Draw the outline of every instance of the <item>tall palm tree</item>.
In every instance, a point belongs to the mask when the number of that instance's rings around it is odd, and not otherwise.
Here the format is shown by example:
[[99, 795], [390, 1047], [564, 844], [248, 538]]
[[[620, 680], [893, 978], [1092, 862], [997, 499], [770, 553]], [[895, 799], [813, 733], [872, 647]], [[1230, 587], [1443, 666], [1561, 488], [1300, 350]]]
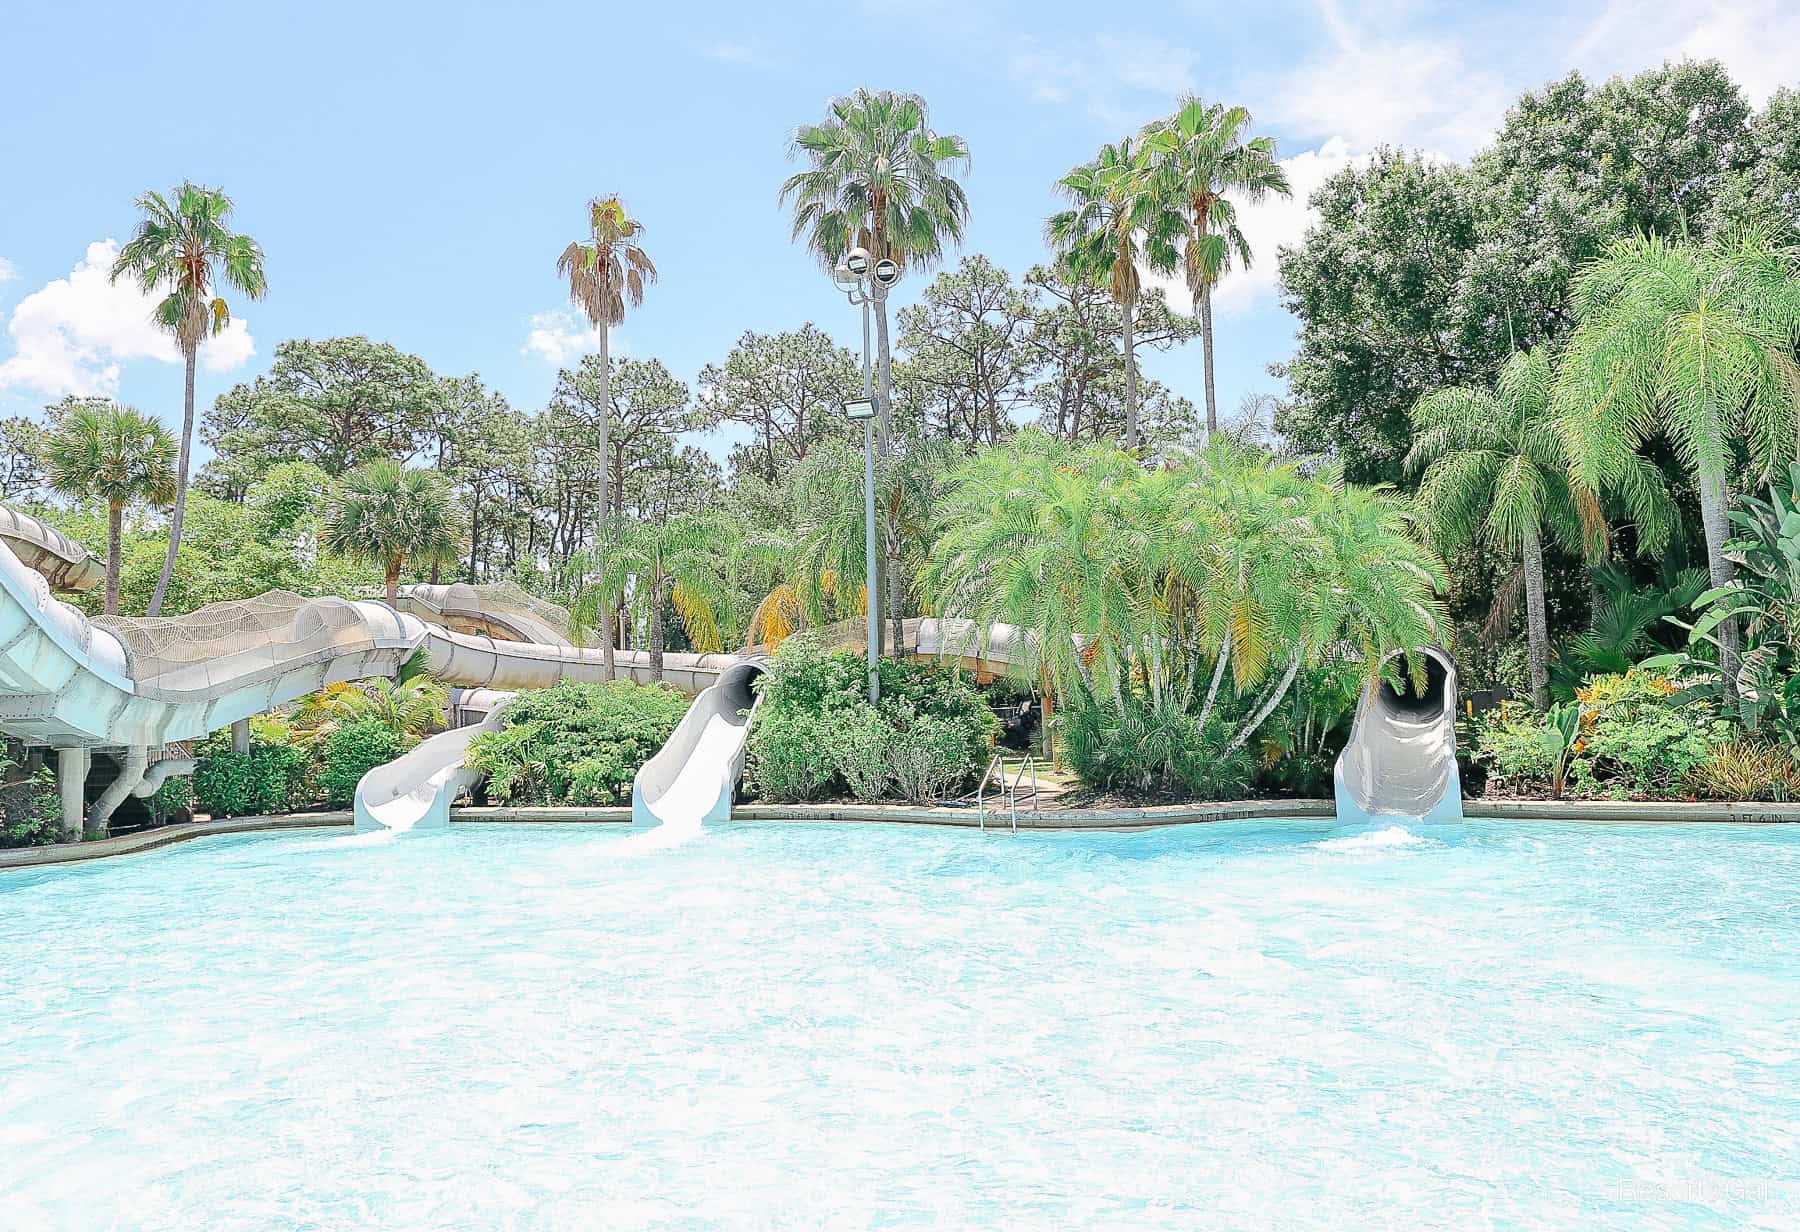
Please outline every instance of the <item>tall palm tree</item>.
[[[557, 260], [557, 271], [568, 283], [570, 300], [583, 312], [598, 335], [599, 455], [602, 535], [606, 535], [611, 516], [609, 471], [610, 372], [610, 328], [623, 322], [628, 307], [641, 307], [646, 286], [656, 281], [657, 273], [653, 262], [636, 241], [645, 226], [629, 214], [617, 194], [589, 200], [587, 238], [569, 243]], [[609, 608], [602, 613], [602, 637], [607, 671], [611, 673], [615, 641], [615, 611]]]
[[1201, 319], [1208, 433], [1217, 432], [1211, 292], [1236, 261], [1248, 268], [1253, 255], [1239, 227], [1233, 196], [1253, 205], [1270, 195], [1291, 196], [1288, 178], [1277, 161], [1275, 141], [1267, 136], [1244, 137], [1252, 121], [1247, 109], [1185, 97], [1174, 115], [1146, 126], [1140, 139], [1170, 204], [1186, 213], [1190, 226], [1183, 243], [1185, 279]]
[[447, 482], [437, 470], [410, 468], [385, 457], [356, 468], [345, 479], [327, 519], [321, 541], [332, 551], [373, 561], [384, 568], [386, 598], [390, 606], [396, 605], [399, 576], [408, 560], [424, 563], [455, 558], [459, 550], [460, 513]]
[[[861, 89], [831, 101], [824, 122], [800, 127], [793, 136], [789, 156], [806, 158], [810, 167], [789, 177], [780, 190], [780, 202], [793, 204], [793, 238], [806, 235], [808, 246], [828, 270], [853, 247], [864, 247], [876, 261], [884, 258], [925, 270], [940, 262], [946, 241], [960, 243], [969, 211], [968, 197], [952, 173], [959, 166], [966, 172], [970, 162], [967, 144], [959, 135], [940, 135], [931, 128], [926, 100], [916, 94]], [[884, 450], [891, 439], [892, 375], [885, 291], [878, 287], [874, 303], [878, 334], [879, 430]]]
[[[1765, 482], [1782, 460], [1793, 458], [1800, 411], [1800, 368], [1793, 357], [1800, 342], [1800, 249], [1777, 245], [1762, 231], [1747, 227], [1708, 247], [1644, 236], [1618, 242], [1576, 276], [1572, 292], [1578, 323], [1560, 365], [1554, 396], [1572, 454], [1572, 473], [1593, 488], [1614, 485], [1635, 466], [1640, 447], [1653, 437], [1666, 437], [1695, 476], [1710, 574], [1715, 589], [1731, 585], [1734, 572], [1727, 550], [1731, 482], [1739, 449], [1747, 454], [1752, 481]], [[1728, 698], [1735, 705], [1741, 640], [1737, 621], [1728, 618], [1718, 626], [1722, 673]]]
[[[1596, 492], [1571, 475], [1566, 441], [1551, 408], [1552, 366], [1547, 350], [1540, 349], [1511, 356], [1493, 389], [1463, 387], [1440, 390], [1421, 399], [1413, 408], [1414, 443], [1405, 461], [1410, 475], [1423, 475], [1417, 501], [1425, 526], [1434, 540], [1447, 547], [1479, 538], [1520, 561], [1523, 576], [1533, 705], [1549, 708], [1549, 659], [1543, 545], [1547, 537], [1588, 559], [1598, 559], [1605, 552], [1606, 530]], [[1634, 467], [1631, 492], [1655, 492], [1655, 481]], [[1662, 528], [1654, 509], [1646, 509], [1646, 527]]]
[[99, 400], [82, 400], [60, 408], [43, 443], [46, 476], [52, 488], [75, 499], [99, 499], [106, 503], [108, 515], [108, 545], [104, 612], [110, 616], [119, 612], [122, 522], [126, 507], [139, 503], [165, 507], [176, 498], [176, 445], [165, 427], [157, 420], [134, 409]]
[[1057, 183], [1057, 189], [1073, 206], [1052, 216], [1046, 223], [1046, 238], [1067, 260], [1074, 276], [1106, 282], [1122, 314], [1122, 343], [1125, 368], [1126, 450], [1135, 450], [1139, 446], [1138, 381], [1134, 341], [1135, 310], [1141, 291], [1140, 264], [1160, 273], [1173, 273], [1179, 258], [1176, 243], [1184, 228], [1181, 217], [1155, 183], [1148, 157], [1128, 139], [1103, 146], [1094, 160], [1073, 169]]
[[229, 228], [233, 203], [223, 192], [184, 181], [170, 198], [156, 191], [146, 192], [135, 203], [143, 215], [131, 240], [123, 246], [109, 276], [115, 282], [128, 274], [146, 295], [161, 295], [152, 313], [156, 324], [173, 335], [184, 359], [184, 406], [169, 540], [164, 562], [146, 614], [158, 616], [173, 571], [184, 521], [195, 410], [195, 381], [198, 349], [204, 338], [222, 332], [230, 322], [229, 305], [217, 292], [224, 283], [251, 299], [260, 299], [267, 291], [263, 253], [256, 241]]

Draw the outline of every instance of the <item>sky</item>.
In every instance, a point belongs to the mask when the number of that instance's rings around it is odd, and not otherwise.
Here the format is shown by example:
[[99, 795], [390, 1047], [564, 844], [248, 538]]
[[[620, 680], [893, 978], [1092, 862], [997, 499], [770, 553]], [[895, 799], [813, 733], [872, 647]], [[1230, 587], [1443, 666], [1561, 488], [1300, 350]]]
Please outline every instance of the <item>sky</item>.
[[[615, 335], [615, 354], [660, 359], [690, 384], [746, 330], [776, 331], [814, 322], [855, 348], [861, 321], [791, 235], [778, 196], [793, 128], [822, 118], [828, 99], [863, 85], [924, 94], [936, 127], [968, 141], [972, 214], [965, 245], [1018, 276], [1045, 256], [1040, 234], [1058, 176], [1194, 93], [1248, 107], [1257, 132], [1276, 137], [1295, 198], [1244, 209], [1243, 225], [1257, 259], [1216, 294], [1218, 393], [1223, 414], [1252, 394], [1283, 392], [1267, 368], [1292, 354], [1296, 322], [1278, 304], [1276, 250], [1303, 235], [1310, 190], [1383, 143], [1462, 160], [1486, 143], [1515, 97], [1575, 69], [1596, 80], [1686, 57], [1722, 59], [1755, 104], [1800, 79], [1800, 4], [1793, 0], [1623, 0], [1571, 4], [1308, 0], [1111, 5], [1043, 0], [713, 4], [312, 2], [109, 4], [9, 4], [0, 18], [0, 416], [35, 413], [65, 393], [109, 395], [180, 424], [182, 376], [174, 345], [149, 325], [148, 301], [105, 275], [134, 222], [133, 198], [189, 179], [228, 190], [239, 226], [264, 246], [270, 286], [264, 301], [232, 300], [233, 326], [201, 350], [200, 404], [265, 370], [284, 338], [364, 334], [421, 356], [442, 376], [476, 372], [522, 410], [542, 407], [561, 367], [593, 345], [554, 274], [557, 253], [580, 234], [588, 197], [617, 191], [640, 219], [661, 279]], [[1201, 403], [1199, 343], [1145, 360], [1146, 372]], [[912, 272], [896, 294], [909, 303], [928, 280]]]

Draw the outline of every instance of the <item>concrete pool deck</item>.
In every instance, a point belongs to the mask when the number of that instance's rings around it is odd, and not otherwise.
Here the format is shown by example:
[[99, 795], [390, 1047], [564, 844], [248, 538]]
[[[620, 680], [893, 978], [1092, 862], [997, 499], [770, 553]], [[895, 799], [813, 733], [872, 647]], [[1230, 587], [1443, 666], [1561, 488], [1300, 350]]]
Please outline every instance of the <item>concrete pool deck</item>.
[[[1685, 802], [1465, 800], [1465, 815], [1469, 820], [1560, 821], [1605, 824], [1800, 824], [1800, 804]], [[348, 810], [189, 822], [112, 838], [0, 851], [0, 870], [61, 864], [140, 853], [195, 838], [243, 833], [351, 827], [353, 814]], [[1332, 801], [1291, 799], [1229, 802], [1105, 810], [1064, 810], [1018, 816], [1019, 831], [1128, 831], [1178, 825], [1254, 819], [1323, 819], [1335, 816]], [[975, 809], [878, 804], [835, 803], [778, 806], [754, 804], [734, 808], [731, 824], [766, 822], [846, 822], [933, 825], [977, 829], [980, 821]], [[451, 809], [452, 824], [627, 824], [632, 817], [629, 807], [464, 807]], [[989, 811], [986, 828], [1004, 833], [1011, 829], [1008, 815]]]

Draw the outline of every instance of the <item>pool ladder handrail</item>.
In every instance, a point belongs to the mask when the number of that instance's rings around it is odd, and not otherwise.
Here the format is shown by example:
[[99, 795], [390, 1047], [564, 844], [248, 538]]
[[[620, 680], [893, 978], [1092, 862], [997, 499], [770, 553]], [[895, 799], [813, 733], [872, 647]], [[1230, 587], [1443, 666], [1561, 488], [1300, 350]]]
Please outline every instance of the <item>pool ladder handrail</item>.
[[1032, 786], [1026, 796], [1032, 804], [1032, 810], [1028, 810], [1028, 817], [1035, 811], [1039, 794], [1034, 755], [1027, 754], [1009, 785], [1007, 778], [1004, 754], [996, 752], [985, 769], [976, 796], [978, 812], [978, 828], [985, 833], [987, 791], [991, 781], [996, 787], [996, 802], [1008, 805], [1010, 832], [1017, 834], [1018, 808], [1021, 787], [1028, 772]]

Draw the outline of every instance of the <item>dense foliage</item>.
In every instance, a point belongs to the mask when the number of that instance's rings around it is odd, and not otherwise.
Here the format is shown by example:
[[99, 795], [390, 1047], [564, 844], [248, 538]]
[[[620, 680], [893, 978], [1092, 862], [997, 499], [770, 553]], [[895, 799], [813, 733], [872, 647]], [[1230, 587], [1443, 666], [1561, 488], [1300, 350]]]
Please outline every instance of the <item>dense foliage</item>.
[[410, 742], [404, 734], [378, 718], [361, 718], [338, 724], [324, 737], [317, 775], [318, 789], [328, 807], [346, 808], [353, 802], [358, 781], [370, 770], [394, 760], [406, 752]]
[[469, 750], [467, 764], [488, 773], [488, 797], [495, 802], [526, 804], [610, 805], [629, 802], [635, 772], [664, 744], [687, 710], [688, 700], [673, 688], [620, 681], [607, 684], [564, 684], [523, 694], [508, 708], [502, 731], [477, 735]]
[[879, 663], [880, 701], [876, 707], [867, 703], [867, 659], [853, 651], [828, 651], [803, 634], [784, 642], [758, 686], [761, 701], [748, 744], [748, 777], [764, 799], [790, 803], [846, 795], [865, 801], [895, 796], [916, 801], [931, 801], [967, 782], [981, 771], [997, 724], [983, 697], [968, 679], [955, 670], [889, 659]]
[[46, 845], [61, 840], [58, 790], [54, 770], [45, 765], [30, 771], [20, 759], [21, 751], [9, 742], [0, 740], [0, 848]]
[[216, 817], [228, 817], [285, 813], [306, 807], [312, 802], [309, 782], [310, 760], [304, 747], [259, 731], [253, 732], [248, 752], [233, 752], [229, 729], [221, 729], [195, 747], [197, 765], [192, 781], [193, 797], [199, 808]]

